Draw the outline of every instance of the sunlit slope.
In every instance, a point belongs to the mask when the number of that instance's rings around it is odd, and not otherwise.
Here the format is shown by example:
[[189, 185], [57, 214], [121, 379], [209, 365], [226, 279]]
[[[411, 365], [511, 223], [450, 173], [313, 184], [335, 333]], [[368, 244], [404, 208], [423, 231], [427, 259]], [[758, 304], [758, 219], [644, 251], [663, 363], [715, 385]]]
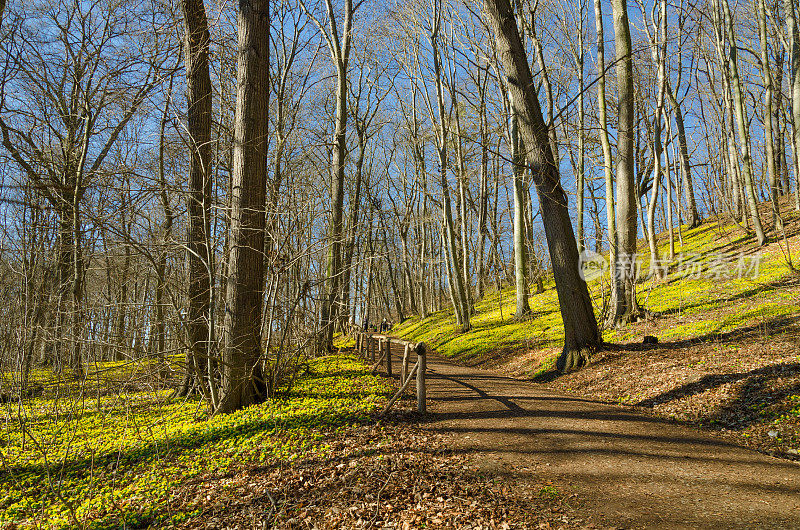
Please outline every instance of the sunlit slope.
[[[777, 322], [781, 318], [800, 313], [800, 288], [792, 287], [794, 273], [789, 268], [787, 255], [790, 250], [797, 267], [800, 256], [798, 252], [798, 217], [787, 218], [785, 240], [782, 234], [772, 234], [771, 243], [762, 249], [757, 248], [753, 238], [734, 225], [716, 220], [709, 220], [695, 229], [682, 229], [682, 242], [676, 236], [674, 260], [668, 260], [667, 233], [659, 236], [661, 256], [668, 273], [664, 280], [647, 279], [650, 259], [645, 242], [639, 241], [641, 276], [638, 285], [638, 300], [653, 316], [659, 339], [665, 341], [708, 336], [767, 321]], [[452, 310], [440, 311], [424, 319], [410, 318], [395, 328], [392, 333], [417, 341], [423, 341], [443, 355], [469, 363], [507, 363], [513, 358], [525, 357], [527, 366], [524, 371], [530, 374], [551, 368], [563, 341], [563, 327], [553, 283], [551, 279], [545, 286], [545, 293], [530, 296], [531, 318], [521, 322], [514, 319], [515, 292], [512, 286], [490, 293], [475, 305], [471, 332], [459, 334]], [[609, 342], [642, 341], [642, 325], [603, 330], [603, 340]], [[604, 277], [591, 281], [590, 286], [599, 322], [609, 288], [607, 272]]]

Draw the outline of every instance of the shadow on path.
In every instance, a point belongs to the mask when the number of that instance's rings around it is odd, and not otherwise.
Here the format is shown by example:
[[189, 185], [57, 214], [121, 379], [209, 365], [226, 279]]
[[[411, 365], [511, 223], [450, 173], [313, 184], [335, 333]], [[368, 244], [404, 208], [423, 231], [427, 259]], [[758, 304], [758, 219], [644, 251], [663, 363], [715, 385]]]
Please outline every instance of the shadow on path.
[[[436, 355], [428, 355], [428, 415], [421, 420], [424, 428], [451, 436], [453, 450], [472, 454], [477, 465], [523, 488], [549, 481], [565, 492], [576, 492], [580, 499], [579, 513], [597, 525], [633, 528], [800, 528], [800, 464], [771, 458], [674, 423], [644, 415], [614, 405], [544, 390], [535, 385], [482, 370], [454, 365]], [[674, 399], [724, 382], [720, 379], [709, 378], [662, 395], [653, 401]], [[734, 375], [742, 378], [769, 374], [767, 369]], [[800, 370], [793, 363], [774, 370]]]

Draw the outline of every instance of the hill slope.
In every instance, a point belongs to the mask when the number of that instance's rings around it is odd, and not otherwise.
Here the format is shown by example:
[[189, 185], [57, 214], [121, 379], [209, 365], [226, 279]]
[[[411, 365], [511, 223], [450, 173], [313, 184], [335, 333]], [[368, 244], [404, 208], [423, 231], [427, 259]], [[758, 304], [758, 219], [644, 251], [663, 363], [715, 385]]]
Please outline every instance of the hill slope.
[[[552, 281], [542, 294], [531, 296], [532, 317], [522, 323], [514, 320], [515, 299], [513, 287], [492, 293], [476, 305], [472, 332], [459, 334], [451, 311], [442, 311], [423, 319], [411, 318], [394, 329], [395, 334], [425, 343], [442, 354], [464, 364], [487, 366], [555, 388], [591, 397], [640, 407], [657, 415], [714, 429], [735, 440], [768, 453], [797, 459], [800, 442], [800, 274], [790, 270], [788, 256], [800, 259], [800, 219], [795, 215], [786, 220], [786, 237], [775, 233], [771, 244], [760, 249], [741, 229], [722, 220], [709, 220], [699, 227], [682, 231], [682, 244], [676, 241], [675, 255], [665, 280], [642, 279], [638, 286], [639, 302], [653, 314], [645, 321], [602, 332], [607, 345], [584, 370], [562, 376], [553, 370], [554, 362], [562, 344], [563, 329]], [[590, 282], [599, 320], [608, 290], [608, 280], [600, 278]], [[658, 345], [642, 345], [644, 335], [658, 336]], [[660, 236], [662, 258], [667, 256], [666, 234]], [[647, 276], [649, 254], [642, 257], [642, 277]], [[646, 253], [646, 244], [640, 244], [640, 251]]]

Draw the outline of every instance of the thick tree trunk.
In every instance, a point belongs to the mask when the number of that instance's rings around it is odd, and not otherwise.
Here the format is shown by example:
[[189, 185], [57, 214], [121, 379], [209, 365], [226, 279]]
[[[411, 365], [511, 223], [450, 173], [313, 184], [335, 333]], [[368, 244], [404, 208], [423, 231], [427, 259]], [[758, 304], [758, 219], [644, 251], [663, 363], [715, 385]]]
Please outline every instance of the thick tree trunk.
[[327, 279], [321, 314], [322, 336], [321, 351], [328, 351], [332, 349], [332, 344], [338, 299], [342, 260], [341, 250], [344, 233], [343, 213], [344, 207], [344, 188], [346, 149], [346, 124], [347, 120], [346, 71], [337, 72], [337, 91], [333, 157], [332, 166], [331, 203], [332, 207], [329, 236], [329, 245], [326, 272]]
[[56, 201], [58, 220], [56, 273], [57, 279], [56, 306], [56, 328], [53, 359], [59, 371], [71, 368], [76, 378], [80, 380], [83, 376], [81, 361], [79, 334], [80, 323], [78, 313], [80, 307], [82, 290], [80, 284], [82, 264], [81, 259], [79, 219], [77, 215], [79, 211], [76, 207], [78, 203], [73, 196], [74, 187], [70, 185], [60, 192]]
[[203, 0], [182, 0], [181, 5], [186, 25], [185, 55], [187, 93], [187, 111], [190, 155], [189, 167], [188, 220], [188, 265], [189, 273], [187, 330], [189, 349], [187, 363], [193, 369], [187, 371], [182, 391], [183, 395], [191, 390], [192, 382], [205, 393], [204, 377], [209, 354], [211, 291], [210, 217], [211, 211], [211, 141], [212, 95], [208, 58], [210, 41], [209, 30]]
[[269, 67], [269, 0], [253, 0], [240, 3], [237, 26], [238, 32], [237, 91], [234, 130], [233, 177], [230, 238], [229, 275], [227, 285], [225, 324], [225, 345], [222, 394], [218, 412], [229, 412], [251, 405], [263, 398], [265, 387], [260, 373], [261, 341], [261, 322], [264, 287], [264, 256], [265, 198], [268, 108], [267, 103]]
[[507, 0], [485, 0], [484, 5], [494, 32], [500, 60], [503, 65], [519, 118], [520, 131], [526, 150], [526, 155], [538, 193], [545, 233], [550, 251], [552, 266], [565, 333], [564, 347], [557, 363], [558, 369], [565, 372], [584, 365], [601, 341], [592, 304], [586, 284], [580, 276], [578, 250], [566, 203], [566, 196], [561, 186], [558, 169], [550, 145], [550, 137], [534, 89], [531, 73], [510, 4]]

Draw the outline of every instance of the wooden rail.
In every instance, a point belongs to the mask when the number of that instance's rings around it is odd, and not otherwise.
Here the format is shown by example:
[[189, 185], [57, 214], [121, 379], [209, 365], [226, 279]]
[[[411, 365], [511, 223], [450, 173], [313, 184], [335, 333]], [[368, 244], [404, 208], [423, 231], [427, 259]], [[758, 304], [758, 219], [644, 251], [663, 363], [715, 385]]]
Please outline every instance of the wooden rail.
[[[426, 413], [426, 383], [425, 378], [427, 369], [426, 358], [426, 348], [423, 342], [415, 343], [383, 334], [364, 331], [352, 325], [348, 331], [356, 339], [356, 350], [359, 356], [374, 365], [373, 370], [383, 365], [388, 376], [392, 376], [393, 371], [391, 347], [392, 344], [402, 346], [404, 351], [401, 364], [400, 383], [400, 388], [387, 404], [383, 411], [384, 415], [405, 391], [414, 377], [416, 378], [417, 409], [419, 413]], [[409, 371], [410, 355], [413, 351], [416, 357], [416, 362]]]

